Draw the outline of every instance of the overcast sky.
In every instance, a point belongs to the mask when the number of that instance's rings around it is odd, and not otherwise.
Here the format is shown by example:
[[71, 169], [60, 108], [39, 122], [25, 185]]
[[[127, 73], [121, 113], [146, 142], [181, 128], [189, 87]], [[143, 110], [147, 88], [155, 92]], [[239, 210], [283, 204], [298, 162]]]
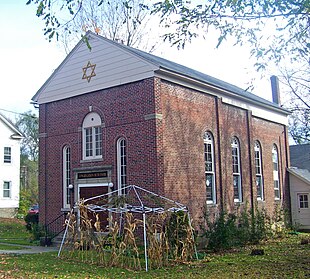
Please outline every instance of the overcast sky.
[[[22, 113], [29, 110], [34, 110], [30, 103], [32, 97], [39, 89], [65, 57], [65, 51], [54, 43], [49, 43], [43, 35], [43, 22], [35, 16], [35, 5], [26, 6], [26, 0], [0, 0], [0, 33], [1, 37], [0, 52], [0, 59], [1, 63], [0, 72], [0, 92], [1, 96], [0, 107], [0, 112], [11, 117], [13, 116], [4, 110]], [[185, 50], [178, 50], [165, 45], [154, 54], [184, 65], [231, 83], [245, 89], [252, 78], [256, 78], [254, 93], [269, 100], [271, 99], [271, 91], [268, 77], [262, 80], [253, 67], [253, 61], [249, 61], [248, 50], [230, 46], [227, 44], [218, 50], [214, 50], [215, 40], [212, 43], [201, 40], [197, 40], [193, 43], [187, 45]]]

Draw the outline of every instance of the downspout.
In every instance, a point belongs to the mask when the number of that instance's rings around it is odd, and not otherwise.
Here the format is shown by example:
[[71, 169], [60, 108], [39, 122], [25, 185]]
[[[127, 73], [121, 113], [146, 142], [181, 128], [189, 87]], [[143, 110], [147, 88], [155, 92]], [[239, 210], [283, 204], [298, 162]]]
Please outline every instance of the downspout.
[[[46, 134], [45, 141], [45, 145], [44, 152], [45, 150], [44, 159], [44, 166], [45, 186], [45, 200], [44, 202], [45, 206], [45, 210], [44, 214], [45, 218], [44, 223], [44, 228], [46, 228], [47, 222], [47, 202], [48, 184], [47, 166], [47, 134]], [[46, 133], [47, 125], [46, 117], [47, 113], [47, 104], [44, 104], [44, 132]]]
[[280, 186], [279, 184], [280, 194], [280, 200], [282, 204], [283, 207], [283, 198], [281, 200], [281, 196], [283, 197], [284, 191], [284, 187], [283, 189], [284, 184], [283, 169], [283, 160], [282, 151], [281, 136], [279, 136], [279, 150], [280, 160], [278, 157], [278, 160], [280, 164], [280, 168], [279, 168], [281, 171], [281, 182], [282, 182]]
[[287, 136], [288, 132], [287, 131], [287, 126], [284, 126], [284, 136], [285, 148], [286, 146], [285, 150], [286, 162], [286, 167], [288, 168], [290, 166], [289, 161], [290, 159], [288, 153], [289, 148]]
[[250, 180], [250, 184], [251, 208], [251, 213], [253, 217], [254, 215], [254, 200], [253, 181], [253, 167], [252, 159], [251, 137], [251, 126], [250, 128], [251, 111], [247, 110], [246, 117], [247, 115], [247, 135], [248, 145], [249, 163], [249, 167], [250, 171], [249, 172]]
[[289, 219], [291, 225], [292, 223], [291, 204], [291, 200], [290, 181], [288, 171], [289, 166], [290, 168], [290, 166], [289, 147], [287, 135], [288, 135], [287, 128], [287, 126], [284, 126], [284, 137], [285, 147], [286, 165], [286, 179], [288, 187], [287, 186], [288, 196], [288, 200], [286, 201], [288, 208], [288, 212], [290, 217]]
[[218, 153], [218, 157], [219, 165], [218, 163], [219, 169], [219, 179], [220, 183], [219, 187], [220, 197], [220, 208], [222, 213], [224, 210], [224, 200], [223, 185], [222, 170], [221, 147], [220, 133], [219, 114], [219, 99], [217, 96], [215, 99], [216, 112], [216, 116], [217, 134], [217, 139]]

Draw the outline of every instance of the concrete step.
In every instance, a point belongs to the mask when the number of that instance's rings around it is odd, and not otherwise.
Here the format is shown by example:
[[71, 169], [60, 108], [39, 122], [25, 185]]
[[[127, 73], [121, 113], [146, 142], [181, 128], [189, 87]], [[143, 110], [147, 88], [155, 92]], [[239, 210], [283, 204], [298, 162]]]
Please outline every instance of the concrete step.
[[61, 243], [63, 239], [63, 233], [60, 234], [56, 236], [56, 237], [52, 239], [52, 246], [56, 247], [60, 247]]

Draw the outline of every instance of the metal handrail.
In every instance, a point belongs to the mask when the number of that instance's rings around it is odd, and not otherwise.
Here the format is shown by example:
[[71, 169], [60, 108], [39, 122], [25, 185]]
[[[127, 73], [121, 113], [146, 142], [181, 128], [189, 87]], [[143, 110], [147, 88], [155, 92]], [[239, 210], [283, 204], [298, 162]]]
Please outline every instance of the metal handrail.
[[59, 234], [65, 230], [65, 226], [64, 225], [65, 223], [66, 213], [63, 213], [61, 214], [53, 220], [44, 226], [45, 228], [45, 239], [47, 239], [47, 237], [51, 237], [49, 238], [52, 239], [59, 235]]

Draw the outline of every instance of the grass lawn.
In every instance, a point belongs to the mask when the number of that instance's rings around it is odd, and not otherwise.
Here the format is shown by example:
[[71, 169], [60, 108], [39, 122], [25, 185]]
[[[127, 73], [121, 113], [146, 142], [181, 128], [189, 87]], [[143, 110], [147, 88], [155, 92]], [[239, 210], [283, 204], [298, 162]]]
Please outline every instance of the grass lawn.
[[31, 241], [31, 235], [26, 229], [24, 220], [15, 219], [7, 218], [0, 218], [0, 242], [3, 243], [9, 243], [23, 245], [34, 245]]
[[[308, 238], [310, 241], [310, 234], [300, 234], [298, 235], [289, 235], [282, 239], [271, 240], [263, 244], [234, 250], [229, 252], [213, 254], [208, 254], [204, 260], [175, 264], [171, 267], [163, 269], [144, 271], [134, 271], [117, 268], [105, 268], [87, 264], [65, 260], [57, 258], [57, 253], [44, 253], [40, 254], [15, 256], [11, 255], [0, 255], [0, 278], [104, 278], [127, 278], [190, 278], [194, 279], [199, 278], [310, 278], [310, 243], [301, 245], [301, 238]], [[258, 256], [252, 256], [250, 255], [253, 248], [264, 249], [264, 255]]]

